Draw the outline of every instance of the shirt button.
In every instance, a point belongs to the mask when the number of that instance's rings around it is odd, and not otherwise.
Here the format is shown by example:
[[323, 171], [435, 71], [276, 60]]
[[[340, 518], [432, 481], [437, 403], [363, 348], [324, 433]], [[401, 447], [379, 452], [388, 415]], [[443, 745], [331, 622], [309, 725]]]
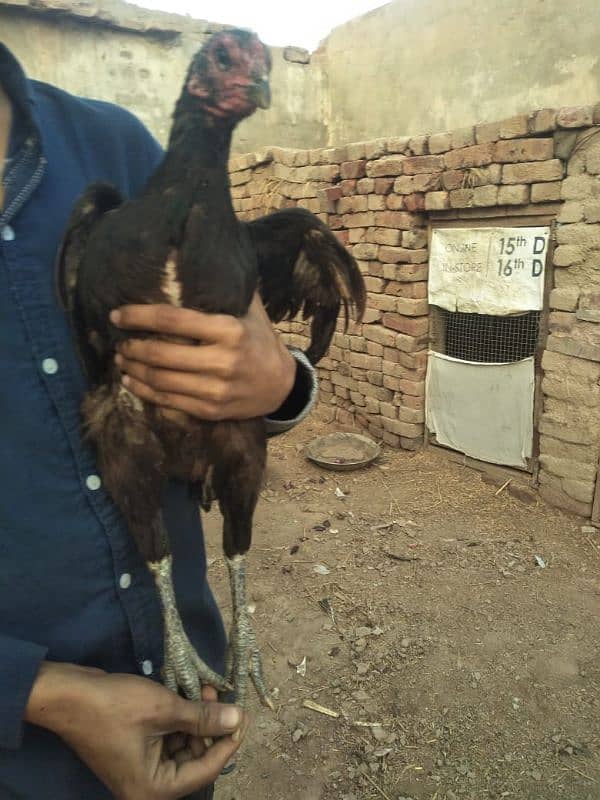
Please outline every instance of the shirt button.
[[96, 491], [101, 488], [102, 482], [99, 476], [95, 474], [90, 474], [86, 479], [86, 484], [87, 488], [91, 491]]
[[128, 589], [131, 585], [132, 579], [130, 573], [123, 573], [120, 577], [119, 582], [120, 588], [124, 590]]
[[58, 363], [54, 358], [45, 358], [42, 363], [42, 369], [46, 375], [53, 375], [57, 373], [59, 368]]
[[4, 225], [1, 231], [1, 236], [3, 240], [8, 242], [12, 241], [16, 238], [14, 230], [10, 225]]
[[145, 676], [149, 676], [153, 674], [154, 669], [152, 661], [148, 660], [145, 660], [142, 664], [142, 669], [143, 673]]

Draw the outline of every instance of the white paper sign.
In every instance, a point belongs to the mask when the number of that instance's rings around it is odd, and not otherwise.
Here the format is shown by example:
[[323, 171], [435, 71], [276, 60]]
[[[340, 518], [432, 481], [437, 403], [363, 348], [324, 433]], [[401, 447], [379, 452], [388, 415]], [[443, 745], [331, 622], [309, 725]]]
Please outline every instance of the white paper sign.
[[496, 315], [504, 315], [543, 308], [545, 263], [550, 233], [549, 227], [506, 228], [486, 228], [438, 228], [433, 230], [431, 244], [428, 293], [430, 303], [451, 311]]

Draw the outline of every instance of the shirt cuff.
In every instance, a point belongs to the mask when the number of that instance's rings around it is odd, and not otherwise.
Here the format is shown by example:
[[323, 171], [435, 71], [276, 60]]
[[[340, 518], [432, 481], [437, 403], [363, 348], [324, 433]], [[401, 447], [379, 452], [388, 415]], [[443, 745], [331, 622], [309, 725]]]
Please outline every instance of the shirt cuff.
[[0, 748], [17, 749], [21, 744], [23, 733], [23, 718], [28, 700], [41, 663], [46, 658], [47, 648], [31, 642], [0, 636]]
[[277, 411], [265, 418], [267, 434], [271, 436], [286, 432], [305, 418], [310, 412], [315, 404], [318, 392], [318, 380], [316, 371], [302, 350], [290, 346], [289, 350], [297, 364], [296, 377], [294, 385], [287, 399]]

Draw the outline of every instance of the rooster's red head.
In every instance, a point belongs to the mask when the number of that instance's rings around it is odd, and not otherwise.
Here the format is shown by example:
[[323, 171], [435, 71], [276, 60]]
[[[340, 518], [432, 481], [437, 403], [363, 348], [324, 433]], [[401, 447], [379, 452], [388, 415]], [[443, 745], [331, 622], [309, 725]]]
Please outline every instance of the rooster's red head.
[[185, 83], [184, 92], [207, 112], [217, 117], [239, 120], [253, 113], [258, 107], [267, 108], [270, 102], [269, 75], [271, 68], [270, 52], [254, 33], [239, 28], [215, 33], [193, 58]]

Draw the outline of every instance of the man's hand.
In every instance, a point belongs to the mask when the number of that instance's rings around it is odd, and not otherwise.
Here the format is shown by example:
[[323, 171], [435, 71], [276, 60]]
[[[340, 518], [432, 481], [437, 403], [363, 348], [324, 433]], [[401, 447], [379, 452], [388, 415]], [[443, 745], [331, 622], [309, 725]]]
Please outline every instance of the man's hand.
[[[64, 739], [119, 800], [175, 800], [211, 784], [238, 748], [248, 722], [239, 708], [214, 702], [215, 693], [206, 689], [203, 702], [194, 703], [183, 699], [151, 680], [131, 675], [107, 674], [99, 670], [45, 662], [32, 689], [26, 713], [26, 721], [48, 728]], [[205, 737], [220, 737], [208, 749], [203, 742]]]
[[[138, 397], [169, 408], [178, 409], [205, 420], [244, 419], [268, 415], [278, 409], [290, 393], [295, 380], [296, 362], [280, 341], [269, 320], [259, 297], [255, 295], [247, 315], [243, 318], [207, 313], [165, 305], [137, 305], [125, 306], [111, 313], [111, 321], [120, 328], [156, 333], [158, 338], [130, 339], [120, 345], [116, 362], [125, 374], [124, 383]], [[182, 344], [160, 340], [160, 336], [180, 337], [191, 341]]]

